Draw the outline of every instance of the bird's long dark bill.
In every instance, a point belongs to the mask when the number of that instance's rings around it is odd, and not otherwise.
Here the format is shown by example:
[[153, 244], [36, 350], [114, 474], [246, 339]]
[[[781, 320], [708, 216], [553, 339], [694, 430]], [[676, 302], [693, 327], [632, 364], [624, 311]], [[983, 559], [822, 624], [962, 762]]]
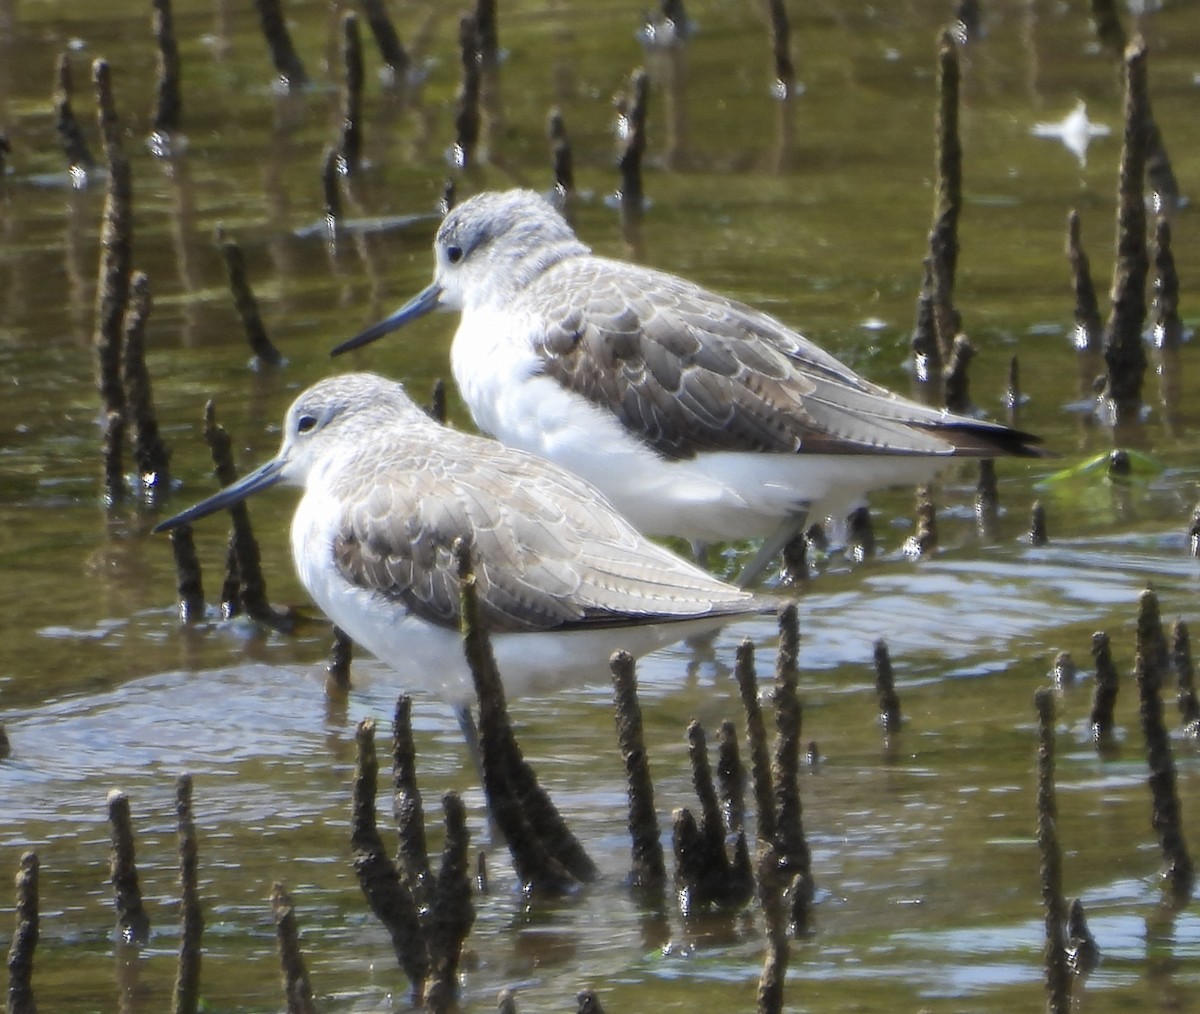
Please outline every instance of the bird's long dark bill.
[[414, 320], [427, 314], [438, 308], [442, 289], [437, 283], [431, 283], [391, 315], [376, 324], [337, 346], [331, 352], [331, 356], [336, 356], [348, 351], [361, 347], [374, 341]]
[[166, 531], [202, 518], [222, 509], [236, 505], [254, 493], [274, 485], [282, 478], [283, 462], [277, 458], [266, 463], [236, 482], [226, 487], [210, 497], [155, 526], [154, 533]]

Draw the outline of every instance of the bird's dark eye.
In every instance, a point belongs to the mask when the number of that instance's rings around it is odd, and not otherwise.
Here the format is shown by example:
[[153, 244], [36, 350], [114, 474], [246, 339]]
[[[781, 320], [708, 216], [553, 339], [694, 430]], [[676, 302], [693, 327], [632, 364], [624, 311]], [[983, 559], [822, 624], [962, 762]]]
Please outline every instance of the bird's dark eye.
[[462, 259], [464, 254], [462, 248], [458, 246], [451, 246], [447, 248], [446, 254], [448, 261], [452, 264], [458, 264]]
[[297, 431], [302, 434], [309, 432], [315, 428], [317, 424], [317, 420], [315, 416], [309, 415], [303, 415], [297, 421]]

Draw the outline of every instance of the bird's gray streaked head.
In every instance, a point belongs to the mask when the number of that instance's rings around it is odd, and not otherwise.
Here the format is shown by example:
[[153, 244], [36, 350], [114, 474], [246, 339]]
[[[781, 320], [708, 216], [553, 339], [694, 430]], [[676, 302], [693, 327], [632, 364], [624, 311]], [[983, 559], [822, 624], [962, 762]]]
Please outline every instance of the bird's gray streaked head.
[[590, 253], [558, 211], [542, 196], [529, 190], [485, 192], [469, 198], [448, 212], [434, 240], [435, 268], [434, 284], [440, 289], [439, 308], [453, 310], [507, 298], [507, 294], [521, 289], [553, 264], [565, 258]]
[[568, 223], [549, 202], [533, 191], [513, 190], [502, 192], [485, 192], [467, 199], [448, 213], [434, 238], [435, 271], [432, 282], [392, 314], [335, 347], [330, 354], [336, 356], [372, 342], [435, 310], [451, 311], [504, 305], [554, 264], [567, 258], [588, 255], [591, 250], [577, 239]]
[[423, 410], [413, 403], [401, 385], [372, 374], [361, 373], [335, 376], [323, 379], [298, 396], [286, 412], [281, 448], [276, 456], [239, 480], [203, 501], [157, 525], [155, 532], [173, 529], [239, 503], [253, 494], [276, 484], [305, 486], [314, 469], [325, 463], [344, 461], [346, 446], [352, 450], [368, 445], [371, 437], [395, 426], [436, 426]]
[[371, 373], [351, 373], [324, 378], [300, 394], [289, 408], [285, 417], [282, 443], [278, 457], [284, 462], [282, 480], [293, 485], [303, 485], [311, 470], [333, 444], [358, 444], [384, 428], [400, 423], [425, 424], [431, 422], [426, 413], [412, 401], [401, 384]]

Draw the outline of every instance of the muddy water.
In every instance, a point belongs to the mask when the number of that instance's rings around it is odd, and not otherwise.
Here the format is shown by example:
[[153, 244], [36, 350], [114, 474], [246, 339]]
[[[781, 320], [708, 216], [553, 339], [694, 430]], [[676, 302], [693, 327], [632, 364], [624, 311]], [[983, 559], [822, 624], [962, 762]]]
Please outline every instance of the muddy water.
[[[56, 143], [50, 95], [56, 54], [71, 52], [78, 115], [95, 150], [89, 62], [110, 60], [135, 179], [135, 258], [156, 293], [148, 359], [184, 505], [213, 490], [197, 421], [211, 396], [246, 465], [273, 452], [283, 409], [297, 391], [334, 368], [371, 368], [403, 379], [421, 396], [446, 369], [451, 320], [429, 320], [345, 363], [330, 364], [326, 349], [426, 283], [433, 219], [343, 240], [334, 254], [305, 232], [320, 215], [319, 158], [336, 133], [336, 20], [328, 4], [292, 1], [287, 15], [315, 86], [298, 96], [277, 96], [250, 5], [180, 1], [174, 9], [183, 59], [186, 149], [167, 161], [145, 151], [154, 59], [145, 5], [2, 1], [0, 5], [0, 122], [13, 148], [0, 200], [0, 605], [0, 713], [15, 754], [0, 766], [0, 870], [34, 846], [42, 859], [42, 930], [34, 982], [45, 1010], [161, 1009], [170, 993], [176, 937], [173, 778], [193, 773], [207, 924], [203, 995], [211, 1010], [280, 1009], [268, 895], [277, 878], [294, 892], [314, 983], [325, 1010], [403, 1009], [406, 984], [348, 869], [347, 825], [354, 722], [371, 714], [385, 726], [402, 679], [369, 659], [357, 662], [350, 701], [331, 704], [322, 687], [329, 632], [316, 617], [287, 637], [238, 621], [179, 628], [168, 544], [147, 534], [157, 514], [132, 504], [103, 507], [90, 347], [102, 182], [72, 191]], [[1063, 230], [1075, 206], [1102, 293], [1110, 271], [1117, 138], [1097, 137], [1083, 166], [1059, 142], [1030, 135], [1086, 98], [1090, 117], [1118, 131], [1118, 74], [1076, 5], [993, 3], [964, 55], [962, 127], [966, 180], [957, 301], [976, 348], [971, 395], [984, 412], [1000, 416], [1008, 359], [1020, 355], [1024, 426], [1043, 434], [1059, 460], [999, 467], [1003, 518], [995, 538], [975, 534], [971, 470], [950, 474], [938, 493], [942, 552], [917, 564], [899, 553], [912, 528], [911, 490], [873, 500], [880, 554], [862, 565], [833, 559], [801, 595], [804, 728], [824, 759], [802, 782], [819, 895], [814, 934], [794, 947], [788, 1001], [799, 1010], [1011, 1010], [1041, 1003], [1041, 918], [1033, 830], [1034, 694], [1060, 649], [1086, 664], [1092, 630], [1108, 629], [1121, 672], [1129, 670], [1136, 596], [1153, 583], [1166, 616], [1196, 622], [1197, 567], [1185, 538], [1198, 475], [1194, 348], [1182, 349], [1175, 425], [1166, 427], [1155, 376], [1147, 375], [1148, 420], [1139, 438], [1151, 461], [1123, 488], [1094, 471], [1050, 481], [1112, 445], [1081, 413]], [[667, 97], [653, 93], [643, 259], [763, 306], [807, 331], [875, 380], [906, 390], [905, 355], [931, 202], [932, 81], [940, 5], [804, 5], [793, 12], [800, 81], [792, 144], [783, 154], [758, 7], [694, 2], [679, 169], [665, 166]], [[692, 924], [640, 912], [620, 883], [628, 861], [623, 785], [604, 685], [514, 703], [523, 747], [605, 874], [600, 883], [561, 903], [524, 906], [482, 820], [481, 799], [448, 711], [420, 694], [413, 714], [434, 842], [440, 792], [465, 791], [478, 846], [489, 849], [493, 881], [468, 944], [463, 996], [469, 1009], [490, 1009], [499, 988], [517, 985], [522, 1009], [562, 1009], [587, 984], [614, 1010], [749, 1008], [762, 956], [761, 928], [750, 914]], [[1121, 686], [1119, 752], [1101, 760], [1087, 740], [1088, 672], [1060, 696], [1059, 805], [1067, 892], [1082, 895], [1105, 961], [1081, 988], [1085, 1009], [1177, 1008], [1196, 991], [1200, 928], [1193, 911], [1163, 912], [1132, 682]], [[505, 4], [502, 11], [504, 128], [490, 139], [491, 163], [459, 179], [460, 191], [551, 183], [544, 116], [559, 104], [575, 144], [579, 232], [602, 253], [627, 252], [606, 197], [614, 188], [611, 96], [647, 57], [635, 39], [640, 5]], [[393, 4], [425, 82], [405, 98], [383, 88], [369, 39], [364, 175], [354, 182], [346, 214], [364, 218], [430, 212], [447, 176], [457, 75], [456, 20], [441, 4]], [[773, 665], [773, 627], [756, 621], [646, 659], [639, 668], [660, 813], [689, 803], [684, 724], [741, 717], [728, 671], [743, 636], [761, 645], [760, 672]], [[1186, 194], [1200, 171], [1195, 78], [1200, 14], [1177, 3], [1144, 20], [1155, 109]], [[154, 938], [139, 957], [113, 948], [104, 795], [113, 786], [130, 793]], [[279, 372], [250, 369], [211, 234], [220, 222], [242, 242], [266, 323], [289, 363]], [[272, 600], [304, 605], [285, 543], [293, 495], [279, 491], [255, 505]], [[882, 636], [891, 646], [907, 726], [887, 749], [874, 722], [872, 643]], [[1186, 836], [1200, 849], [1200, 764], [1190, 744], [1176, 740]], [[1188, 206], [1174, 223], [1183, 313], [1190, 321], [1200, 254]], [[216, 519], [197, 532], [213, 602], [225, 527]], [[1034, 498], [1046, 502], [1052, 543], [1035, 549], [1022, 539]]]

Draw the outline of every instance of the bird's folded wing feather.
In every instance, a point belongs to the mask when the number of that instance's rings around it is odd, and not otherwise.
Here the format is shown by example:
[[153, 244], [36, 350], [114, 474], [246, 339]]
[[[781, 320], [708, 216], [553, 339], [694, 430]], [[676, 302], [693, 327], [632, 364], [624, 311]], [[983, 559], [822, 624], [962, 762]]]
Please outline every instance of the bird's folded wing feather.
[[334, 538], [335, 561], [345, 579], [400, 603], [427, 621], [456, 628], [460, 621], [459, 588], [452, 545], [461, 537], [470, 545], [483, 618], [495, 632], [565, 629], [606, 624], [661, 621], [722, 613], [749, 612], [757, 605], [751, 596], [721, 582], [638, 535], [593, 488], [539, 459], [478, 438], [444, 429], [439, 453], [386, 458], [365, 481], [366, 469], [356, 468], [357, 482], [369, 482], [369, 490], [339, 491], [345, 506]]
[[822, 349], [766, 314], [710, 293], [676, 276], [596, 258], [580, 258], [557, 265], [540, 278], [528, 296], [537, 303], [538, 317], [550, 321], [538, 345], [545, 374], [616, 414], [621, 422], [667, 458], [687, 458], [704, 451], [753, 450], [776, 452], [936, 454], [965, 453], [1012, 453], [1031, 438], [999, 425], [957, 416], [902, 398], [860, 377]]

